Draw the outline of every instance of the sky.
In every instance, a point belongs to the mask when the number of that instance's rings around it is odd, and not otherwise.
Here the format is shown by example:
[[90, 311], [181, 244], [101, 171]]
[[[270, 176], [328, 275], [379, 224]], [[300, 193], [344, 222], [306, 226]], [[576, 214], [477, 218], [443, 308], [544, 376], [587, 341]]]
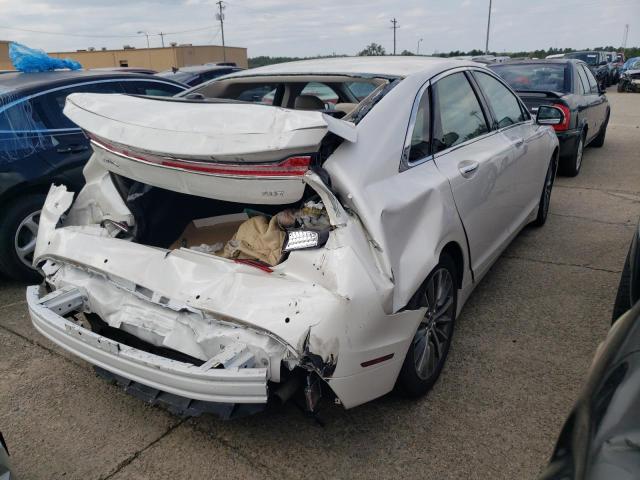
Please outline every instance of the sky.
[[[225, 5], [225, 39], [228, 46], [248, 47], [248, 56], [309, 56], [339, 54], [353, 55], [372, 42], [380, 44], [391, 54], [393, 49], [392, 17], [398, 20], [397, 53], [406, 49], [415, 53], [420, 43], [420, 53], [428, 54], [458, 50], [484, 49], [489, 0], [226, 0]], [[71, 51], [93, 47], [121, 48], [126, 44], [141, 48], [146, 47], [146, 37], [138, 31], [148, 31], [151, 47], [159, 47], [162, 42], [158, 32], [168, 32], [164, 43], [221, 44], [219, 23], [216, 19], [217, 6], [213, 0], [0, 0], [0, 39], [13, 40], [47, 51]], [[640, 46], [640, 0], [493, 0], [489, 48], [496, 51], [522, 51], [553, 47], [570, 47], [578, 49], [608, 45], [621, 46], [625, 23], [630, 25], [627, 46]]]

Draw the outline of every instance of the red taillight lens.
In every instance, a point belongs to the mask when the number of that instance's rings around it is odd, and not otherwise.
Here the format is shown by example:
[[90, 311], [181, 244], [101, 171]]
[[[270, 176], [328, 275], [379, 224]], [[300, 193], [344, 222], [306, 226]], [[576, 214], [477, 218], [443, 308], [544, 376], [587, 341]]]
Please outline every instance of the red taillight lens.
[[214, 175], [245, 177], [279, 177], [302, 176], [308, 171], [312, 160], [312, 156], [294, 156], [277, 163], [248, 163], [238, 164], [188, 160], [166, 157], [140, 152], [131, 151], [126, 148], [108, 143], [104, 140], [93, 135], [89, 134], [92, 144], [118, 155], [129, 159], [166, 167], [188, 171]]
[[551, 106], [558, 108], [563, 112], [564, 116], [564, 120], [561, 124], [553, 125], [554, 131], [565, 131], [569, 129], [570, 121], [570, 110], [566, 105], [557, 103], [559, 104], [554, 104]]

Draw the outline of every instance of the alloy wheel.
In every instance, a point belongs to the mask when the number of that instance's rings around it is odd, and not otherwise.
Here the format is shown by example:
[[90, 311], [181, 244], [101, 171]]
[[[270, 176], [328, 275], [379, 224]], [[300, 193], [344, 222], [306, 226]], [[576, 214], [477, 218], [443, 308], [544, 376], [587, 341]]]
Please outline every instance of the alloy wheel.
[[35, 248], [40, 214], [40, 210], [39, 210], [30, 214], [21, 221], [16, 231], [14, 243], [16, 254], [22, 263], [31, 268], [32, 267], [33, 255]]
[[451, 273], [445, 268], [438, 268], [431, 277], [426, 286], [423, 296], [427, 309], [424, 318], [419, 327], [413, 340], [415, 369], [418, 377], [423, 380], [427, 380], [438, 371], [439, 366], [445, 358], [452, 335], [455, 303], [455, 288]]

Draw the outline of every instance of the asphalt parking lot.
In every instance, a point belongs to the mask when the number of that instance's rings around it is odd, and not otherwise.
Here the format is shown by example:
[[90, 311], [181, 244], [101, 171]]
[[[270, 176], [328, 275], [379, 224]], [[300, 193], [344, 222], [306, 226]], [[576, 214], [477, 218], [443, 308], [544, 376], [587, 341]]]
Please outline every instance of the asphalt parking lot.
[[451, 353], [440, 381], [427, 397], [413, 402], [392, 394], [348, 412], [330, 405], [321, 413], [326, 423], [322, 428], [291, 405], [280, 411], [228, 422], [208, 416], [185, 420], [147, 405], [97, 378], [89, 365], [59, 350], [33, 330], [26, 311], [23, 286], [0, 277], [0, 428], [8, 443], [18, 478], [127, 479], [188, 478], [434, 478], [524, 479], [535, 477], [548, 458], [562, 424], [580, 388], [597, 345], [606, 336], [619, 277], [632, 233], [640, 214], [640, 94], [618, 94], [612, 88], [609, 95], [612, 113], [604, 148], [586, 150], [582, 170], [577, 178], [559, 178], [553, 191], [550, 217], [544, 229], [524, 229], [478, 287], [459, 319]]

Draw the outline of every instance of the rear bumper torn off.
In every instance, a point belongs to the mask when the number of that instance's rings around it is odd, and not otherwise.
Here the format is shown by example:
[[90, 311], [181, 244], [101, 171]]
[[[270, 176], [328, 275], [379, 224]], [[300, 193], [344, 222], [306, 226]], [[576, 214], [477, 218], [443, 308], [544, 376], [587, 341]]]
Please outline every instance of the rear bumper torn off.
[[29, 286], [26, 294], [29, 312], [35, 328], [51, 341], [83, 359], [116, 375], [161, 391], [190, 399], [231, 404], [240, 403], [267, 403], [267, 368], [237, 368], [207, 369], [187, 363], [169, 359], [139, 350], [94, 333], [64, 318], [42, 303], [38, 286]]

